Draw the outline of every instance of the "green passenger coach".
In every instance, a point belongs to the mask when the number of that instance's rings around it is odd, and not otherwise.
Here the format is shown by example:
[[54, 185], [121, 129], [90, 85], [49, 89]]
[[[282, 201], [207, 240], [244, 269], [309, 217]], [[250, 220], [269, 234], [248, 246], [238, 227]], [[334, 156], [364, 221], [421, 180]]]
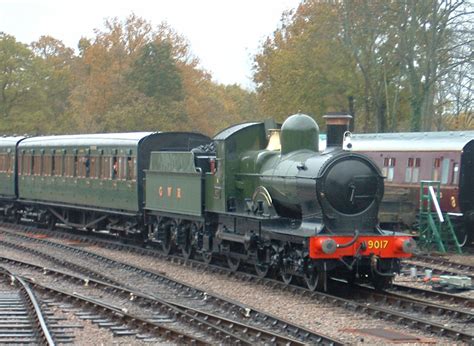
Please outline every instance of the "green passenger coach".
[[[85, 229], [105, 228], [111, 230], [133, 232], [139, 226], [144, 197], [144, 171], [149, 165], [151, 150], [188, 150], [209, 140], [206, 136], [190, 133], [165, 133], [137, 132], [135, 133], [118, 133], [36, 137], [23, 140], [18, 147], [18, 159], [19, 199], [38, 206], [31, 216], [38, 219], [37, 214], [44, 213], [46, 219], [41, 222], [53, 225], [58, 222], [74, 228]], [[22, 215], [24, 219], [30, 215]]]

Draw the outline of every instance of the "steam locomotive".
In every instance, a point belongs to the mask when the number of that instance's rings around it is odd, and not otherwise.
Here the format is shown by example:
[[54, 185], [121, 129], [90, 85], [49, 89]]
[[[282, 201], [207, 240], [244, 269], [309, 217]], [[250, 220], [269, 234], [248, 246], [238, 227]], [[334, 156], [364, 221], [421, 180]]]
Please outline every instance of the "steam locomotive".
[[381, 230], [378, 225], [378, 211], [384, 189], [383, 178], [377, 166], [364, 155], [342, 150], [343, 135], [347, 128], [349, 117], [334, 115], [326, 116], [328, 129], [327, 148], [319, 153], [319, 127], [312, 118], [303, 114], [295, 114], [287, 119], [280, 128], [274, 121], [255, 122], [236, 125], [224, 130], [211, 139], [197, 133], [144, 133], [0, 138], [0, 212], [4, 218], [22, 222], [29, 221], [52, 228], [60, 226], [92, 232], [105, 230], [120, 237], [134, 238], [156, 247], [164, 253], [181, 252], [185, 258], [199, 257], [207, 263], [217, 259], [224, 260], [233, 271], [241, 265], [252, 266], [259, 276], [279, 276], [286, 283], [300, 279], [312, 290], [326, 290], [328, 277], [336, 277], [352, 281], [373, 283], [377, 287], [385, 287], [400, 268], [400, 259], [411, 256], [416, 244], [409, 236]]

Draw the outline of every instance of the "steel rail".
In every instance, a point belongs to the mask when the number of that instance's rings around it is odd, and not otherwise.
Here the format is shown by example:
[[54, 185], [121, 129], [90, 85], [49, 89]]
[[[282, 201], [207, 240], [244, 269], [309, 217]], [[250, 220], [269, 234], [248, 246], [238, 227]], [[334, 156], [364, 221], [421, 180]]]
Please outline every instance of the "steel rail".
[[391, 285], [391, 287], [386, 291], [391, 292], [403, 292], [420, 296], [423, 298], [431, 298], [439, 301], [443, 301], [449, 304], [457, 304], [463, 307], [468, 308], [474, 308], [474, 299], [449, 293], [432, 290], [416, 287], [408, 286], [397, 283]]
[[34, 320], [37, 327], [37, 331], [39, 331], [39, 343], [43, 344], [47, 344], [51, 346], [55, 346], [56, 344], [52, 335], [49, 329], [41, 308], [33, 292], [25, 280], [19, 276], [16, 275], [7, 269], [5, 268], [0, 268], [3, 275], [10, 277], [12, 281], [20, 283], [20, 290], [28, 303], [29, 308], [31, 313], [31, 316]]

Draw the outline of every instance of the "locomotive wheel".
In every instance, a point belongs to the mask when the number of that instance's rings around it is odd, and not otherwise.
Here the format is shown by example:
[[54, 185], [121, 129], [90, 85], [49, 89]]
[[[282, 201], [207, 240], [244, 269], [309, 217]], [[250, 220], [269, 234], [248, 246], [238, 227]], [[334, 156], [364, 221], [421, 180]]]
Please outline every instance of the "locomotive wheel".
[[213, 257], [211, 252], [202, 252], [202, 258], [205, 264], [209, 265], [212, 261]]
[[304, 276], [304, 280], [308, 289], [311, 291], [316, 291], [314, 290], [323, 291], [327, 291], [327, 276], [326, 272], [321, 272], [314, 270], [310, 272], [305, 274]]
[[373, 285], [376, 290], [383, 290], [389, 287], [392, 282], [392, 277], [388, 277], [377, 275], [376, 274], [373, 278]]
[[288, 273], [282, 272], [281, 275], [281, 277], [283, 281], [286, 285], [288, 285], [292, 282], [293, 278], [293, 275]]
[[227, 257], [227, 263], [229, 267], [232, 272], [236, 272], [238, 269], [240, 265], [240, 259], [232, 257], [229, 254]]
[[262, 263], [256, 263], [254, 267], [255, 269], [255, 271], [258, 277], [262, 278], [266, 277], [269, 273], [270, 269], [270, 265]]

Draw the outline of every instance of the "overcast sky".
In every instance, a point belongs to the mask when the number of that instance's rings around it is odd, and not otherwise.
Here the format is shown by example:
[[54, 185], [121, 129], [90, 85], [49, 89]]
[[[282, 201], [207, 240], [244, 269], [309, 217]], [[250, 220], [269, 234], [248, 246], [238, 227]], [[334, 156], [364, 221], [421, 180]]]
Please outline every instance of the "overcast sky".
[[93, 28], [103, 29], [104, 18], [114, 17], [125, 18], [132, 12], [150, 22], [154, 26], [165, 21], [179, 33], [188, 39], [193, 54], [201, 60], [201, 67], [211, 72], [215, 81], [225, 84], [237, 83], [246, 88], [252, 88], [251, 75], [252, 57], [258, 50], [262, 43], [278, 26], [283, 11], [297, 7], [301, 0], [93, 0], [70, 1], [66, 0], [0, 0], [0, 31], [15, 36], [18, 41], [29, 44], [43, 35], [49, 35], [60, 40], [69, 47], [76, 48], [79, 40], [82, 36], [94, 38]]

